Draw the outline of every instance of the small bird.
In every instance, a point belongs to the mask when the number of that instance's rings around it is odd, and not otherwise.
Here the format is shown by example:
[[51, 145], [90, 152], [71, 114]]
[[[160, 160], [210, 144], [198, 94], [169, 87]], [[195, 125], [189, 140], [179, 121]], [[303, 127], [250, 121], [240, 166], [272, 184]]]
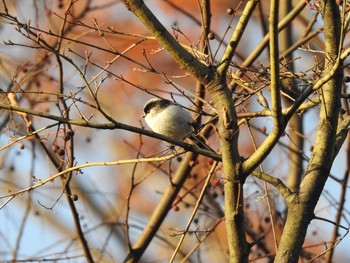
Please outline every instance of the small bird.
[[157, 98], [149, 100], [145, 105], [143, 110], [144, 112], [143, 118], [144, 117], [147, 124], [154, 132], [170, 137], [177, 140], [183, 140], [190, 136], [195, 130], [195, 123], [192, 117], [189, 112], [185, 110], [178, 104], [174, 102], [164, 99]]

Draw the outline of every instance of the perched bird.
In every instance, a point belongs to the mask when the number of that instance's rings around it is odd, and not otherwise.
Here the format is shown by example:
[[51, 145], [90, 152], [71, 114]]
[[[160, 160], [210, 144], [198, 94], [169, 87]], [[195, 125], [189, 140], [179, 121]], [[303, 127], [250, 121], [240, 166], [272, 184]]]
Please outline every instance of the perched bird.
[[154, 132], [170, 137], [177, 140], [183, 140], [191, 135], [194, 131], [195, 123], [189, 112], [184, 109], [178, 104], [174, 102], [164, 99], [156, 98], [148, 101], [145, 105], [143, 110], [144, 112], [143, 118], [144, 117], [147, 124]]

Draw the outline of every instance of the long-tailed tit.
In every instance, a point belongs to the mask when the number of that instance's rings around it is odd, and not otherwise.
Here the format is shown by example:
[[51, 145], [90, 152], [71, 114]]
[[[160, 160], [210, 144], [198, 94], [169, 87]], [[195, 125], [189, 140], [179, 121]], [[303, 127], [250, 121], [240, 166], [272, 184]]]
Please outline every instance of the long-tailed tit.
[[216, 152], [208, 146], [204, 141], [193, 133], [195, 130], [195, 123], [189, 112], [176, 103], [165, 99], [156, 98], [150, 100], [145, 104], [143, 109], [144, 113], [143, 117], [150, 128], [155, 132], [172, 138], [178, 140], [183, 140], [188, 138], [197, 145], [211, 151]]
[[155, 132], [172, 138], [178, 140], [183, 140], [191, 135], [194, 131], [194, 121], [189, 112], [185, 110], [179, 105], [171, 101], [164, 99], [155, 98], [148, 101], [145, 105], [143, 109], [144, 113], [143, 117], [150, 128]]

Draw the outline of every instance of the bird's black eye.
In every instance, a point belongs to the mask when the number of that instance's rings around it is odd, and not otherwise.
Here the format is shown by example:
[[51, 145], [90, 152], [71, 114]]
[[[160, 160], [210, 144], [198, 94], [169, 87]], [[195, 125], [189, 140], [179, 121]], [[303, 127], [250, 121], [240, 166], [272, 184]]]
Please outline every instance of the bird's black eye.
[[143, 108], [144, 114], [148, 114], [153, 106], [152, 107], [152, 103], [147, 103], [144, 108], [144, 110]]
[[144, 107], [143, 112], [144, 110], [144, 114], [146, 114], [150, 113], [151, 109], [158, 103], [154, 100], [149, 100], [151, 101], [148, 101]]

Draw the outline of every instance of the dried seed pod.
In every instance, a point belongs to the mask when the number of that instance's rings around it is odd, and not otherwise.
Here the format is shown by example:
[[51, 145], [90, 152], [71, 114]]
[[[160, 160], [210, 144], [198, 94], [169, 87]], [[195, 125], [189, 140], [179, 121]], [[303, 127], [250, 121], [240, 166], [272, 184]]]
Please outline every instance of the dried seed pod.
[[59, 150], [58, 148], [57, 154], [60, 156], [64, 156], [65, 152], [65, 150], [61, 148]]

